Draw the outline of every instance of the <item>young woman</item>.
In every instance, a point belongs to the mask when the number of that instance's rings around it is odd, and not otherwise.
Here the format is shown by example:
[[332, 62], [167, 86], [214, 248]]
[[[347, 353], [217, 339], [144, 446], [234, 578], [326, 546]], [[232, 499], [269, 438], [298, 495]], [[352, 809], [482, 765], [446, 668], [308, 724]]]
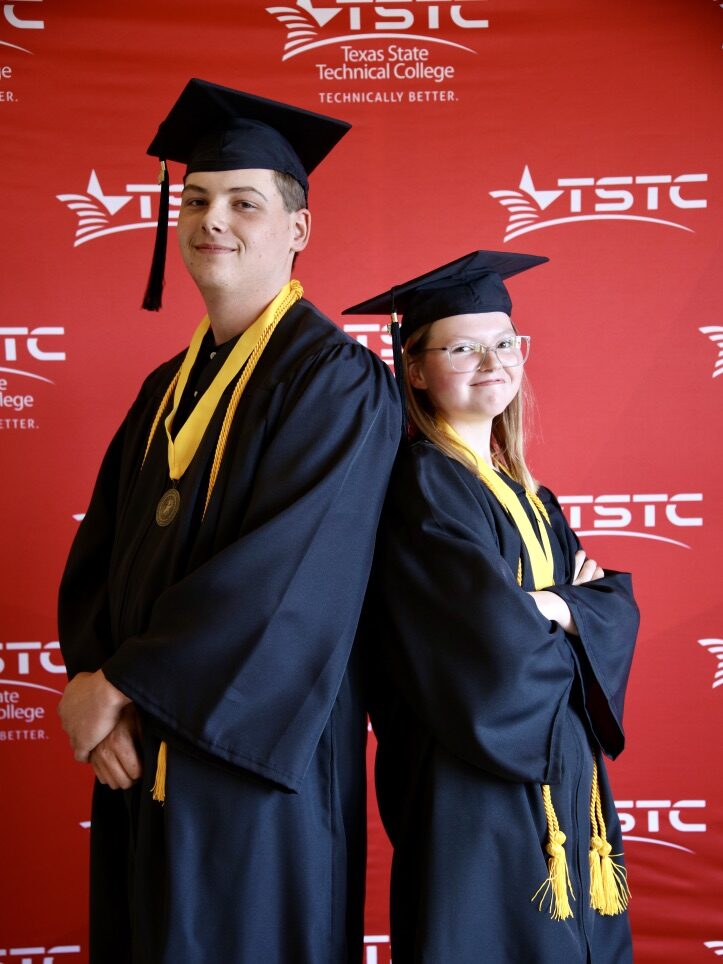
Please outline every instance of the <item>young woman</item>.
[[536, 484], [525, 462], [523, 439], [524, 366], [531, 341], [511, 322], [511, 300], [502, 279], [548, 259], [478, 251], [354, 308], [353, 314], [402, 310], [403, 368], [412, 443], [400, 454], [378, 540], [377, 567], [366, 622], [372, 650], [370, 667], [371, 715], [379, 746], [376, 773], [380, 813], [394, 848], [391, 903], [393, 964], [623, 964], [632, 958], [620, 830], [601, 755], [616, 757], [623, 747], [622, 705], [638, 623], [629, 575], [603, 569], [586, 557], [551, 491]]

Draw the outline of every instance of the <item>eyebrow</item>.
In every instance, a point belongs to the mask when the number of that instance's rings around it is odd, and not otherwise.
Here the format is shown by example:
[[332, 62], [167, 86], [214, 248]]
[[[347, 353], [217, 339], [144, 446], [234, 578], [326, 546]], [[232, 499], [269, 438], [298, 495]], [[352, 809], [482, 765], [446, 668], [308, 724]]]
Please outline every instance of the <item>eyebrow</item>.
[[[238, 186], [227, 189], [224, 193], [231, 194], [252, 192], [260, 196], [264, 201], [268, 201], [268, 199], [263, 193], [253, 186]], [[210, 192], [202, 186], [191, 183], [186, 183], [183, 188], [183, 194], [187, 191], [194, 191], [207, 196]]]
[[[468, 335], [451, 335], [446, 340], [450, 343], [456, 341], [467, 343], [477, 343], [476, 339], [472, 336]], [[501, 329], [492, 336], [492, 338], [496, 339], [508, 334], [516, 334], [515, 330], [510, 327], [505, 329]]]

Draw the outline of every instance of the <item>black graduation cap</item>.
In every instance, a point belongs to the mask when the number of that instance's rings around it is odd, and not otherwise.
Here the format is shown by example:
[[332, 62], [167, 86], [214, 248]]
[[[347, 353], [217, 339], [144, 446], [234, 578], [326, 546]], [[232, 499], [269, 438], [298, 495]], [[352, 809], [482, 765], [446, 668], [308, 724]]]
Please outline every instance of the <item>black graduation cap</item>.
[[[466, 255], [411, 280], [395, 286], [383, 293], [345, 310], [341, 314], [390, 314], [392, 321], [390, 327], [393, 341], [395, 374], [404, 401], [402, 371], [401, 346], [419, 327], [442, 318], [462, 314], [500, 311], [511, 314], [512, 303], [503, 279], [549, 261], [548, 257], [507, 252], [480, 250]], [[397, 318], [397, 311], [403, 315], [401, 330]]]
[[160, 309], [167, 241], [169, 177], [165, 161], [172, 160], [187, 164], [186, 175], [198, 171], [222, 171], [254, 168], [274, 170], [294, 176], [308, 195], [308, 176], [349, 130], [350, 124], [330, 117], [195, 78], [189, 81], [159, 129], [146, 153], [162, 160], [161, 193], [158, 226], [150, 276], [143, 307], [149, 310]]
[[421, 326], [442, 318], [461, 314], [500, 311], [511, 314], [512, 302], [502, 279], [507, 278], [548, 261], [548, 257], [507, 252], [479, 250], [466, 255], [409, 281], [393, 286], [390, 290], [344, 310], [342, 314], [402, 314], [401, 339], [403, 343]]

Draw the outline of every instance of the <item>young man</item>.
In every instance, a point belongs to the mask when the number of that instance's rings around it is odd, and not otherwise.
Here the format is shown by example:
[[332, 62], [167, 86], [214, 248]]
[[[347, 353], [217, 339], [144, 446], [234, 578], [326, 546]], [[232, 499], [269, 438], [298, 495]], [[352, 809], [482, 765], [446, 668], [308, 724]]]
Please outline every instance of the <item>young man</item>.
[[[386, 366], [317, 311], [290, 276], [294, 258], [308, 243], [307, 174], [347, 130], [342, 123], [196, 80], [189, 82], [148, 152], [188, 163], [177, 232], [184, 260], [203, 297], [208, 313], [185, 352], [150, 374], [106, 454], [89, 509], [72, 548], [60, 591], [60, 644], [71, 678], [59, 709], [77, 760], [90, 762], [96, 774], [91, 844], [91, 962], [151, 964], [336, 964], [362, 960], [365, 717], [352, 644], [371, 562], [377, 521], [399, 437], [400, 415], [396, 390]], [[161, 224], [147, 306], [159, 304], [166, 225]]]

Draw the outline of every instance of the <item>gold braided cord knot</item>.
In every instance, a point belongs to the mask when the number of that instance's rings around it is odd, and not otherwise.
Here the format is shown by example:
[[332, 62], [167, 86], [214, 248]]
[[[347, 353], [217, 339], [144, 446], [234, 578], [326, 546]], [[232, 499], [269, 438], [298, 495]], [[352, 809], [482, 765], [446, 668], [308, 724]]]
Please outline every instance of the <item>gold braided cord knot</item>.
[[601, 914], [608, 916], [621, 914], [626, 910], [631, 896], [627, 881], [627, 872], [624, 866], [616, 863], [613, 858], [622, 854], [612, 854], [612, 848], [607, 839], [600, 792], [597, 763], [593, 755], [593, 775], [591, 789], [590, 814], [592, 831], [589, 854], [590, 874], [590, 906]]
[[568, 868], [564, 846], [566, 835], [561, 831], [552, 802], [549, 784], [545, 784], [541, 787], [548, 828], [548, 842], [545, 849], [549, 855], [548, 866], [548, 876], [531, 898], [532, 902], [541, 894], [537, 909], [541, 910], [546, 899], [549, 895], [549, 912], [553, 920], [563, 920], [574, 917], [567, 892], [575, 899]]

